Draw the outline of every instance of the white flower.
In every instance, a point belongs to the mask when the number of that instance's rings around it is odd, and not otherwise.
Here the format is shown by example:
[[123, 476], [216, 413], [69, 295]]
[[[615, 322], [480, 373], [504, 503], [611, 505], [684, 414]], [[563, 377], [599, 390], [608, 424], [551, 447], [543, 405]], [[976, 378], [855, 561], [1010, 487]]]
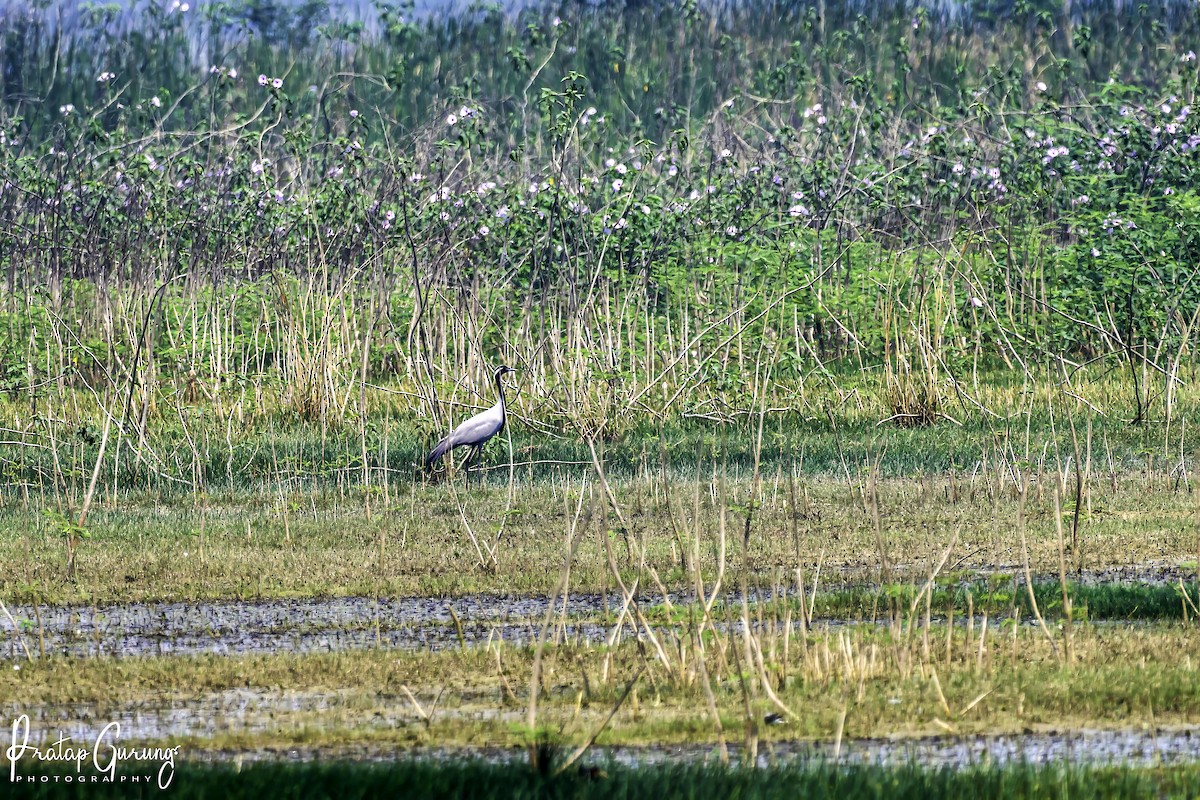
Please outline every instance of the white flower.
[[75, 106], [69, 103], [64, 105], [60, 106], [59, 111], [63, 116], [69, 115], [75, 111]]
[[115, 78], [115, 74], [109, 71], [103, 71], [97, 78], [97, 82], [104, 83], [111, 81]]
[[795, 205], [789, 208], [788, 212], [790, 216], [795, 217], [808, 216], [810, 213], [806, 207], [802, 205]]
[[276, 89], [281, 89], [283, 85], [283, 78], [274, 78], [271, 82], [272, 87]]
[[157, 96], [155, 96], [150, 99], [149, 103], [152, 107], [157, 108], [161, 107], [162, 103], [161, 99]]
[[739, 232], [738, 226], [733, 225], [729, 225], [725, 230], [726, 234], [730, 237], [736, 236]]
[[618, 174], [623, 175], [627, 174], [628, 169], [625, 164], [621, 163], [615, 164], [615, 170]]
[[479, 228], [478, 232], [480, 236], [485, 237], [490, 233], [490, 227], [484, 225]]
[[1163, 103], [1160, 107], [1160, 111], [1164, 114], [1170, 113], [1172, 109], [1168, 103]]
[[238, 72], [236, 68], [230, 68], [227, 73], [228, 77], [231, 79], [236, 79], [238, 76]]
[[722, 159], [726, 159], [731, 158], [732, 154], [731, 149], [725, 148], [720, 151], [719, 157]]
[[455, 114], [451, 113], [446, 118], [446, 123], [448, 126], [452, 126], [456, 125], [459, 120]]
[[258, 84], [261, 86], [266, 86], [269, 81], [268, 77], [264, 74], [260, 74], [257, 79]]
[[623, 186], [623, 182], [621, 179], [617, 179], [612, 182], [612, 190], [615, 192], [620, 192]]
[[1180, 58], [1182, 62], [1187, 63], [1194, 62], [1196, 59], [1196, 53], [1190, 50]]
[[1048, 88], [1046, 83], [1042, 81], [1038, 81], [1036, 84], [1036, 89], [1042, 93], [1046, 92]]
[[981, 298], [977, 297], [970, 297], [970, 303], [973, 307], [978, 308], [983, 308], [984, 302]]
[[559, 27], [562, 22], [559, 16], [555, 16], [552, 20], [552, 27]]
[[352, 109], [349, 113], [350, 118], [354, 119], [358, 117], [360, 112], [356, 109]]

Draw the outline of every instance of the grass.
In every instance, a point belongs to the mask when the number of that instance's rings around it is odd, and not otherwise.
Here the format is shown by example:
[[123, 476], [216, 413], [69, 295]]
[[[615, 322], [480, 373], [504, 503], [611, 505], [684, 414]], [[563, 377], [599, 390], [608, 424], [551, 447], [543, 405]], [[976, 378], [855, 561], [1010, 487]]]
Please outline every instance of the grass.
[[[581, 743], [620, 702], [619, 710], [599, 736], [600, 745], [715, 743], [714, 722], [705, 705], [702, 675], [694, 647], [684, 638], [680, 658], [669, 670], [630, 641], [612, 648], [564, 642], [547, 646], [539, 660], [536, 649], [495, 645], [440, 652], [401, 652], [383, 649], [327, 653], [34, 660], [0, 672], [0, 690], [34, 719], [34, 730], [56, 725], [38, 713], [64, 707], [87, 709], [87, 719], [120, 718], [127, 713], [165, 714], [160, 741], [183, 745], [184, 754], [304, 748], [349, 755], [377, 748], [506, 747], [526, 744], [532, 732], [525, 724], [532, 670], [538, 660], [541, 685], [537, 725], [566, 746]], [[762, 740], [791, 739], [833, 740], [842, 714], [845, 738], [983, 733], [1189, 725], [1200, 723], [1200, 663], [1190, 651], [1195, 629], [1178, 625], [1076, 626], [1070, 642], [1071, 664], [1059, 659], [1065, 644], [1061, 630], [1054, 630], [1055, 650], [1037, 627], [993, 619], [986, 634], [978, 623], [971, 629], [916, 625], [815, 628], [807, 637], [793, 636], [787, 646], [778, 630], [762, 637], [771, 682], [782, 702], [800, 713], [787, 715], [785, 724], [760, 728]], [[735, 742], [745, 722], [742, 682], [755, 679], [736, 670], [737, 637], [706, 636], [714, 699], [725, 733]], [[780, 710], [762, 697], [751, 704], [756, 716]], [[642, 671], [630, 697], [620, 701], [628, 680]]]
[[[123, 496], [118, 503], [104, 497], [89, 514], [88, 537], [79, 543], [75, 579], [66, 579], [66, 542], [51, 518], [11, 501], [0, 513], [0, 593], [12, 602], [101, 603], [156, 599], [258, 598], [343, 595], [396, 596], [476, 593], [547, 593], [556, 585], [563, 560], [563, 535], [581, 489], [580, 536], [572, 567], [571, 590], [599, 591], [613, 586], [606, 560], [606, 540], [613, 542], [628, 575], [639, 573], [638, 564], [625, 561], [625, 539], [596, 482], [581, 476], [516, 484], [510, 502], [508, 488], [495, 483], [475, 487], [416, 484], [395, 488], [388, 503], [380, 493], [322, 491], [277, 493], [271, 489], [160, 504], [152, 497]], [[762, 477], [745, 558], [730, 559], [730, 568], [755, 583], [787, 582], [797, 565], [811, 574], [821, 567], [820, 589], [879, 581], [879, 553], [865, 492], [868, 476], [810, 478], [776, 469]], [[993, 468], [965, 475], [876, 480], [876, 492], [884, 543], [901, 583], [923, 583], [957, 528], [960, 536], [946, 569], [1016, 574], [1021, 564], [1013, 483]], [[1186, 573], [1196, 562], [1195, 500], [1165, 476], [1123, 473], [1113, 484], [1094, 476], [1082, 511], [1079, 546], [1069, 559], [1070, 569], [1107, 570], [1140, 565]], [[681, 549], [681, 531], [700, 531], [699, 565], [707, 578], [713, 578], [722, 507], [730, 539], [742, 540], [748, 499], [755, 495], [752, 477], [663, 481], [652, 474], [645, 478], [614, 481], [613, 490], [631, 537], [647, 554], [642, 570], [652, 569], [667, 587], [691, 585]], [[1053, 510], [1053, 477], [1030, 487], [1026, 510], [1031, 568], [1037, 574], [1058, 576], [1058, 543]], [[490, 542], [502, 528], [494, 563], [479, 561], [467, 529]]]
[[[1075, 21], [1027, 8], [1003, 19], [885, 5], [856, 20], [837, 10], [819, 21], [754, 2], [731, 9], [561, 9], [413, 24], [382, 8], [377, 25], [361, 29], [283, 14], [275, 21], [212, 19], [202, 46], [197, 14], [145, 11], [148, 37], [122, 35], [143, 20], [106, 6], [63, 22], [77, 39], [63, 61], [45, 14], [16, 15], [5, 35], [22, 62], [5, 72], [0, 137], [5, 272], [0, 305], [0, 599], [25, 604], [410, 595], [620, 593], [630, 610], [604, 619], [625, 637], [607, 648], [542, 635], [534, 648], [493, 645], [448, 653], [385, 651], [216, 657], [16, 658], [0, 689], [48, 718], [82, 703], [98, 715], [183, 706], [182, 739], [195, 748], [522, 744], [535, 737], [639, 743], [1016, 730], [1041, 726], [1194, 724], [1200, 709], [1192, 650], [1200, 544], [1191, 472], [1200, 444], [1194, 351], [1197, 253], [1195, 54], [1184, 50], [1199, 19], [1182, 1], [1129, 18], [1086, 3]], [[421, 477], [420, 456], [456, 419], [492, 401], [485, 378], [498, 360], [523, 369], [511, 392], [511, 441], [494, 445], [483, 485]], [[980, 778], [978, 786], [1018, 794], [1038, 785], [1084, 794], [1167, 779], [1159, 773], [1013, 771]], [[206, 734], [190, 723], [244, 688], [265, 711]], [[902, 780], [925, 796], [956, 776], [870, 773], [867, 788]], [[798, 602], [735, 600], [790, 587], [812, 596], [815, 622]], [[633, 603], [674, 589], [736, 601]], [[527, 774], [508, 787], [586, 795], [589, 787], [536, 783]], [[787, 724], [760, 731], [764, 714], [782, 711]], [[343, 781], [407, 780], [380, 770]], [[210, 69], [186, 54], [225, 53]]]

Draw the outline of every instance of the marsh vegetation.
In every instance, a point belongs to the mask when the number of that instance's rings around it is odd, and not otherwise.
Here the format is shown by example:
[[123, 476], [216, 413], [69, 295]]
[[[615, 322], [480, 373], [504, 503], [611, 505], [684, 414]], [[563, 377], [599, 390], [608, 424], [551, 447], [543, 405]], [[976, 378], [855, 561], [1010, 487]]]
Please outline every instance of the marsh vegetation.
[[[191, 754], [302, 746], [352, 756], [364, 748], [522, 745], [539, 773], [576, 763], [592, 745], [687, 743], [754, 764], [775, 742], [1075, 728], [1195, 727], [1200, 706], [1193, 642], [1200, 611], [1194, 328], [1200, 309], [1196, 4], [902, 4], [608, 4], [467, 11], [447, 20], [380, 3], [366, 20], [340, 19], [317, 4], [256, 3], [90, 6], [62, 19], [40, 5], [5, 14], [0, 132], [0, 594], [6, 640], [0, 694], [43, 721], [76, 707], [96, 716], [179, 707], [198, 720], [233, 691], [264, 712], [220, 730], [169, 731]], [[505, 431], [487, 447], [482, 481], [421, 472], [423, 456], [454, 422], [492, 403], [491, 370], [514, 365]], [[1055, 772], [1052, 781], [1160, 781], [1166, 793], [1195, 780], [1192, 766], [1174, 774]], [[1001, 787], [1042, 779], [1020, 768], [988, 777]], [[953, 785], [953, 774], [904, 773], [914, 786]], [[857, 779], [817, 769], [783, 781]]]

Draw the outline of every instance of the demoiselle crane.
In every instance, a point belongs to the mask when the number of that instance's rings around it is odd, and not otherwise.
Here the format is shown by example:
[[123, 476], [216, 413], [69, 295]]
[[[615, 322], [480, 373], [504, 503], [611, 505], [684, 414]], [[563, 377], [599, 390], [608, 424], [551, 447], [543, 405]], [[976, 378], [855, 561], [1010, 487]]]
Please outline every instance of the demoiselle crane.
[[509, 367], [501, 365], [494, 373], [494, 381], [499, 399], [494, 406], [475, 415], [459, 425], [447, 436], [440, 441], [426, 458], [425, 467], [429, 471], [437, 461], [455, 448], [466, 445], [472, 448], [464, 465], [468, 472], [473, 461], [479, 458], [483, 445], [503, 430], [506, 420], [506, 409], [502, 378], [504, 374], [517, 371]]

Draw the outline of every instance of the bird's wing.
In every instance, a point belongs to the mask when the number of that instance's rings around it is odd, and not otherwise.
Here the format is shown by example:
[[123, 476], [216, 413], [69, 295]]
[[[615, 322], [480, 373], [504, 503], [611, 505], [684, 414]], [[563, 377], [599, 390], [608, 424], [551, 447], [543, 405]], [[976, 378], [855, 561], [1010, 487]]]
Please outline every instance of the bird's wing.
[[449, 438], [455, 446], [466, 444], [474, 445], [483, 443], [496, 434], [502, 426], [503, 417], [499, 406], [495, 406], [470, 418], [454, 429]]

